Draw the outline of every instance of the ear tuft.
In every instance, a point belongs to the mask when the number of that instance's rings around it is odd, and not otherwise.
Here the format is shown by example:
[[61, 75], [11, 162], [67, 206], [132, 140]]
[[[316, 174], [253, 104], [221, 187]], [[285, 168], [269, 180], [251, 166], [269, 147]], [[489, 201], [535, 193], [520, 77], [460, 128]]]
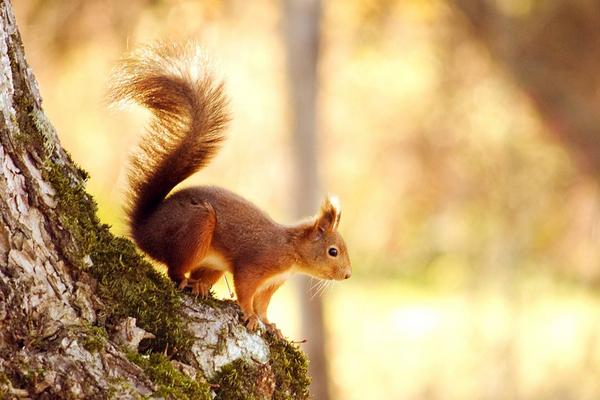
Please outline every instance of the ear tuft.
[[340, 202], [338, 197], [334, 195], [330, 195], [332, 196], [328, 196], [326, 200], [333, 209], [335, 209], [336, 215], [342, 214], [341, 213], [341, 207]]
[[316, 228], [322, 232], [335, 230], [338, 227], [341, 215], [341, 209], [339, 199], [335, 196], [328, 196], [322, 205], [319, 213], [316, 220]]

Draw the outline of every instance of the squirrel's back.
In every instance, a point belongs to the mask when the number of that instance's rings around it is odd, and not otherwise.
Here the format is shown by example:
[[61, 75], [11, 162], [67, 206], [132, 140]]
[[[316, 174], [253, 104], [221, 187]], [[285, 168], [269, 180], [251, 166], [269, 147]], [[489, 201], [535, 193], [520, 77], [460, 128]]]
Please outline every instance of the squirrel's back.
[[198, 47], [193, 44], [180, 45], [165, 43], [138, 50], [123, 60], [115, 72], [111, 92], [113, 100], [133, 100], [153, 113], [148, 131], [131, 157], [128, 175], [129, 185], [127, 213], [132, 234], [136, 238], [136, 230], [156, 209], [175, 186], [205, 165], [217, 151], [224, 137], [223, 130], [229, 120], [227, 102], [222, 83], [214, 80]]
[[188, 224], [193, 223], [198, 212], [204, 209], [205, 205], [209, 203], [217, 218], [212, 235], [211, 245], [216, 250], [227, 255], [228, 259], [232, 261], [243, 258], [248, 261], [267, 247], [271, 250], [287, 246], [287, 237], [284, 233], [284, 227], [276, 222], [268, 215], [248, 200], [224, 188], [213, 186], [196, 186], [183, 189], [173, 193], [158, 206], [156, 210], [140, 228], [136, 240], [139, 246], [156, 259], [164, 261], [164, 254], [174, 247], [180, 231], [185, 231]]

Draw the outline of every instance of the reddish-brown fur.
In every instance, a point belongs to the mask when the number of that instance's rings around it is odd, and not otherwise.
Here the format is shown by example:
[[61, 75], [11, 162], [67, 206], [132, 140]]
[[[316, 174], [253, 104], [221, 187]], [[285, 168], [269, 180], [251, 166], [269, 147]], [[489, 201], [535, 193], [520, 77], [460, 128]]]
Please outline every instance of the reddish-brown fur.
[[[340, 209], [327, 198], [316, 218], [291, 226], [278, 224], [247, 200], [225, 189], [212, 186], [202, 186], [180, 190], [167, 197], [174, 186], [205, 165], [218, 149], [223, 137], [222, 131], [228, 120], [222, 84], [215, 82], [198, 56], [197, 48], [191, 45], [180, 47], [168, 44], [145, 49], [125, 60], [117, 72], [113, 93], [115, 99], [128, 99], [136, 101], [150, 110], [154, 117], [147, 135], [132, 158], [130, 173], [130, 190], [128, 214], [132, 235], [138, 246], [152, 257], [166, 264], [170, 278], [183, 289], [190, 282], [194, 292], [205, 295], [226, 270], [233, 273], [237, 298], [250, 329], [255, 329], [259, 319], [278, 332], [267, 318], [267, 309], [272, 295], [292, 272], [300, 272], [324, 279], [345, 279], [351, 276], [351, 267], [344, 241], [337, 231], [340, 217]], [[193, 76], [193, 70], [199, 71], [201, 76]], [[333, 255], [331, 248], [335, 248], [338, 255]]]

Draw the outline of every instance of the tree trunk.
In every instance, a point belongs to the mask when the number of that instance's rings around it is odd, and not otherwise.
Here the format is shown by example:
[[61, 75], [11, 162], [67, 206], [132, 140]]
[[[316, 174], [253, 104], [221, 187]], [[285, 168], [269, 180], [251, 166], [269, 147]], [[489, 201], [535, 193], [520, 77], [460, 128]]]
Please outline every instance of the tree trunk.
[[132, 243], [123, 238], [114, 237], [97, 219], [95, 202], [84, 190], [86, 173], [77, 167], [60, 145], [55, 131], [43, 113], [37, 85], [27, 63], [10, 1], [0, 0], [0, 219], [0, 398], [90, 399], [99, 398], [140, 398], [144, 396], [189, 399], [247, 399], [308, 399], [306, 360], [294, 345], [266, 334], [248, 332], [241, 323], [239, 309], [234, 303], [212, 299], [200, 301], [177, 291], [168, 280], [137, 254]]
[[[291, 106], [293, 149], [296, 176], [295, 211], [297, 217], [302, 218], [314, 213], [318, 206], [320, 191], [317, 156], [316, 114], [317, 92], [317, 67], [319, 52], [320, 22], [321, 5], [320, 0], [283, 0], [283, 7]], [[309, 372], [312, 379], [311, 392], [316, 400], [328, 400], [328, 378], [325, 345], [325, 332], [323, 320], [323, 305], [320, 297], [309, 299], [306, 295], [310, 290], [310, 281], [303, 277], [299, 284], [301, 293], [300, 298], [302, 313], [302, 322], [303, 336], [308, 338], [304, 348], [310, 360]]]

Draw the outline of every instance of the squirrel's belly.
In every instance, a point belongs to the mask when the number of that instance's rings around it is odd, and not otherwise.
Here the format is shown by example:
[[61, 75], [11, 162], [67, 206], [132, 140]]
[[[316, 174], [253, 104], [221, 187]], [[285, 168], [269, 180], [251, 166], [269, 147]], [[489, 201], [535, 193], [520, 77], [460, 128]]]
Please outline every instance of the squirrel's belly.
[[205, 267], [222, 271], [227, 271], [232, 272], [231, 264], [222, 254], [214, 250], [210, 250], [204, 259], [202, 260], [201, 265]]

